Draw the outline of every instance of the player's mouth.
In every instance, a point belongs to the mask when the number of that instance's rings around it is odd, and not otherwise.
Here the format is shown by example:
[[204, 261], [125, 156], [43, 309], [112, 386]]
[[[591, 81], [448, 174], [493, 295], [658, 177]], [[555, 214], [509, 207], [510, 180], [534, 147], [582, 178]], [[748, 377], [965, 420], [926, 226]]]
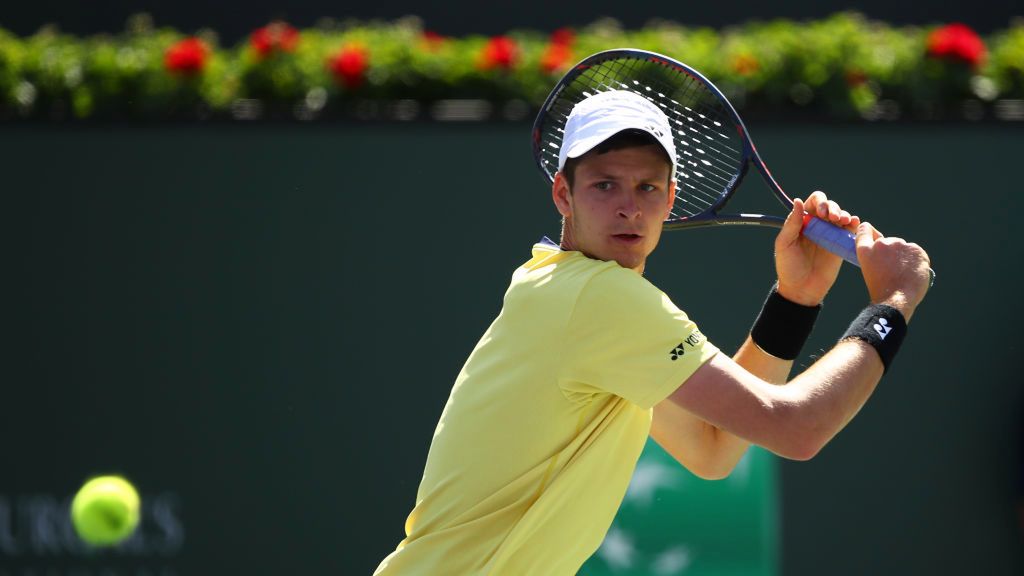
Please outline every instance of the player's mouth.
[[624, 233], [611, 235], [618, 242], [629, 244], [634, 244], [638, 243], [642, 240], [642, 236], [638, 234]]

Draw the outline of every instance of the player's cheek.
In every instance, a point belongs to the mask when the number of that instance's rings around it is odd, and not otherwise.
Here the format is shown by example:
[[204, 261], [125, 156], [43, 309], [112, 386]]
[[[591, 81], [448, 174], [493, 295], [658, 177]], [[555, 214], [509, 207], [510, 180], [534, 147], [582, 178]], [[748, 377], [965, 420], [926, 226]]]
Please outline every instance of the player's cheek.
[[647, 247], [647, 253], [650, 254], [657, 246], [659, 244], [662, 230], [661, 224], [657, 223], [647, 236], [648, 240]]

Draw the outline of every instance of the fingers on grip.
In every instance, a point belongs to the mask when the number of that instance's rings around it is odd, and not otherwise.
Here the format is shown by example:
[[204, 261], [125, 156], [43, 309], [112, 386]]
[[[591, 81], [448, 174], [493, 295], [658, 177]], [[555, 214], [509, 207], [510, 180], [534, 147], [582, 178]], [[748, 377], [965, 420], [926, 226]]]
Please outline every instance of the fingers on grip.
[[852, 233], [833, 224], [817, 218], [812, 218], [807, 223], [804, 230], [806, 236], [820, 246], [855, 265], [859, 265], [856, 253], [856, 243]]

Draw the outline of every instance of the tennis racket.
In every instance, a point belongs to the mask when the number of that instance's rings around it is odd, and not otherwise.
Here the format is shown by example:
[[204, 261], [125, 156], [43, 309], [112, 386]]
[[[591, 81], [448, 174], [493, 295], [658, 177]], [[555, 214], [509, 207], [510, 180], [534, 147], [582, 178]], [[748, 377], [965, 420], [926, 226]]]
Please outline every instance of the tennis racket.
[[[758, 153], [742, 120], [724, 94], [699, 72], [680, 62], [656, 53], [633, 49], [617, 49], [597, 53], [581, 61], [559, 81], [541, 108], [533, 127], [533, 151], [540, 170], [552, 182], [557, 169], [565, 122], [576, 104], [591, 95], [607, 90], [628, 90], [641, 95], [660, 107], [669, 119], [677, 152], [676, 177], [676, 196], [673, 207], [664, 224], [666, 231], [714, 225], [756, 225], [780, 228], [785, 220], [780, 216], [722, 212], [752, 165], [785, 208], [792, 208], [793, 203], [773, 177]], [[804, 220], [803, 235], [819, 245], [858, 267], [854, 236], [851, 232], [807, 214]]]

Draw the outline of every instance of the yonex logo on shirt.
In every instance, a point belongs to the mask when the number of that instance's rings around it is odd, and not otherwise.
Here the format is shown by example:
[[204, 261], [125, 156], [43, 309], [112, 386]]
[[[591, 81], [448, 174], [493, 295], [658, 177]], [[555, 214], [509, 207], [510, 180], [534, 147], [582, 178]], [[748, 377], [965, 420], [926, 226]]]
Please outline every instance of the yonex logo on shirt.
[[692, 348], [694, 348], [700, 341], [703, 335], [698, 331], [696, 330], [688, 336], [684, 341], [679, 343], [670, 353], [670, 359], [674, 361], [683, 356], [685, 351], [684, 348], [684, 344]]
[[680, 357], [684, 355], [683, 343], [682, 342], [676, 346], [670, 353], [670, 357], [672, 361], [676, 360]]
[[876, 324], [873, 325], [874, 330], [878, 333], [880, 337], [884, 340], [887, 335], [891, 332], [892, 328], [888, 323], [885, 318], [879, 318]]

